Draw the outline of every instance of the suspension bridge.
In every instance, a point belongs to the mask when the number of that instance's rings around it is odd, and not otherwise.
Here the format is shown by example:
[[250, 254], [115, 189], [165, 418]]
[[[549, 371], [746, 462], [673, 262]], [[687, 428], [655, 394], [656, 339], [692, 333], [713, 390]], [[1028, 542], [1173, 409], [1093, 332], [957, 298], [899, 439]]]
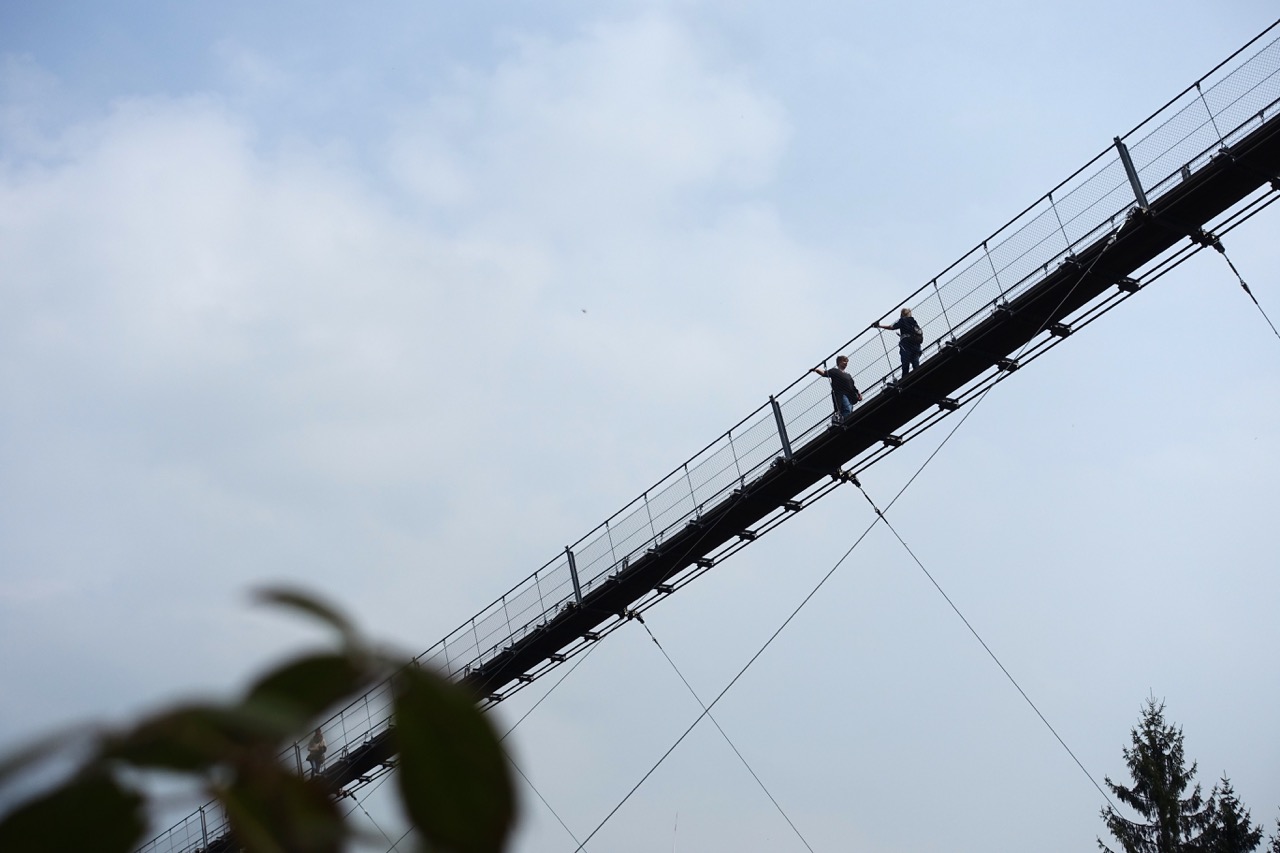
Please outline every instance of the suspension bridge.
[[[964, 255], [820, 360], [826, 366], [841, 352], [864, 398], [848, 418], [834, 418], [828, 382], [806, 371], [602, 523], [572, 543], [414, 660], [473, 688], [483, 709], [490, 707], [548, 673], [720, 563], [958, 411], [1207, 247], [1227, 255], [1222, 238], [1280, 198], [1280, 26], [1279, 20], [1064, 179]], [[394, 765], [389, 684], [383, 683], [319, 722], [331, 751], [322, 775], [335, 791], [353, 792]], [[225, 815], [210, 803], [142, 847], [139, 853], [183, 853], [237, 849]], [[900, 380], [897, 351], [874, 326], [909, 306], [926, 334], [919, 369]], [[303, 743], [286, 745], [279, 758], [303, 773]]]

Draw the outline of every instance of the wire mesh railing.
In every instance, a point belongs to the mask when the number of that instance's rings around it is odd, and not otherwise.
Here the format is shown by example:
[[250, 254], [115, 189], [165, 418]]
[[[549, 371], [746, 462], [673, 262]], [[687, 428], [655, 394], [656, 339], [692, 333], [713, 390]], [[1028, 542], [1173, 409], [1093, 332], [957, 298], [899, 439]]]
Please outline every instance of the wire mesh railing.
[[[458, 678], [481, 666], [541, 626], [576, 599], [571, 574], [571, 553], [583, 593], [643, 554], [761, 475], [783, 451], [770, 404], [764, 404], [619, 511], [433, 647], [422, 658]], [[924, 357], [989, 317], [992, 311], [1032, 287], [1079, 250], [1113, 232], [1136, 202], [1117, 149], [1111, 146], [894, 308], [911, 306], [929, 341]], [[1239, 52], [1123, 137], [1152, 203], [1201, 167], [1218, 151], [1275, 116], [1280, 104], [1280, 39], [1272, 39], [1245, 59]], [[776, 395], [791, 443], [810, 438], [829, 424], [832, 412], [826, 381], [805, 376]], [[850, 360], [848, 369], [865, 395], [879, 393], [898, 368], [897, 346], [868, 328], [841, 347]]]
[[231, 829], [222, 809], [217, 805], [211, 803], [199, 809], [186, 819], [167, 830], [139, 849], [138, 853], [195, 853], [208, 849], [215, 841], [226, 836]]
[[[540, 629], [607, 580], [764, 474], [784, 450], [772, 404], [767, 402], [415, 659], [454, 678], [463, 678]], [[909, 306], [926, 334], [922, 362], [1043, 279], [1079, 251], [1112, 233], [1136, 202], [1117, 148], [1109, 147], [883, 316]], [[1216, 153], [1275, 117], [1280, 108], [1280, 40], [1271, 37], [1279, 21], [1122, 137], [1149, 201], [1154, 202], [1206, 165]], [[326, 740], [336, 747], [329, 760], [340, 760], [387, 730], [391, 714], [390, 685], [383, 683], [321, 724]], [[807, 373], [770, 399], [776, 402], [789, 440], [796, 449], [819, 437], [833, 422], [828, 382]], [[868, 398], [882, 392], [899, 368], [896, 342], [868, 327], [838, 349], [849, 358], [848, 371]], [[217, 807], [210, 804], [142, 848], [139, 853], [195, 853], [228, 829]], [[303, 772], [300, 743], [281, 754]]]

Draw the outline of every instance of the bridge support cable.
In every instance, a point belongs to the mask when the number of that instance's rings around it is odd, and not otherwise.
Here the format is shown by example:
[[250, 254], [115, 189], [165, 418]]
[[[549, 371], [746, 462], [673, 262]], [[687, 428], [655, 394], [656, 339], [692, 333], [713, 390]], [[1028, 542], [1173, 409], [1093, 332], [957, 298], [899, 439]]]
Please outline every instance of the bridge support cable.
[[[606, 816], [577, 848], [574, 853], [582, 849], [660, 766], [736, 684], [747, 671], [796, 617], [866, 538], [881, 519], [879, 513], [866, 528], [784, 620], [709, 704], [703, 705], [703, 711], [679, 736], [676, 740]], [[970, 407], [934, 450], [895, 495], [886, 509], [892, 507], [915, 481], [976, 409], [976, 405]], [[854, 473], [840, 470], [832, 480], [831, 489], [840, 484], [850, 482], [860, 486], [860, 482]], [[982, 398], [991, 390], [991, 384], [982, 393]]]
[[685, 677], [668, 653], [658, 640], [640, 614], [634, 614], [634, 618], [641, 623], [650, 638], [695, 700], [752, 777], [799, 839], [810, 852], [814, 853], [813, 848], [737, 747], [724, 730], [696, 691]]
[[357, 799], [357, 805], [359, 809], [368, 819], [383, 837], [391, 846], [388, 849], [388, 853], [392, 851], [399, 853], [398, 843], [404, 839], [404, 837], [398, 840], [393, 840], [382, 827], [373, 817], [365, 807], [361, 801]]
[[[877, 515], [800, 602], [709, 704], [705, 704], [701, 714], [679, 735], [675, 741], [579, 845], [575, 852], [583, 850], [586, 845], [622, 807], [698, 725], [737, 683], [853, 553], [883, 518], [877, 509]], [[956, 423], [939, 444], [895, 495], [886, 508], [891, 508], [913, 484], [976, 409], [976, 405], [969, 408], [961, 419]], [[832, 479], [831, 490], [841, 483], [853, 483], [861, 488], [860, 482], [854, 472], [841, 470]], [[994, 386], [993, 382], [983, 390], [979, 403]]]
[[762, 645], [740, 669], [728, 683], [703, 710], [621, 800], [599, 823], [574, 852], [578, 853], [590, 841], [657, 769], [736, 684], [747, 671], [834, 574], [874, 528], [879, 519], [874, 519], [863, 532], [818, 582]]
[[1115, 804], [1094, 778], [990, 647], [977, 631], [903, 538], [860, 483], [855, 482], [863, 496], [876, 514], [878, 520], [882, 521], [904, 548], [908, 554], [963, 623], [1050, 732], [1102, 796], [1106, 802], [1114, 808]]
[[515, 760], [508, 754], [508, 760], [511, 766], [515, 770], [570, 837], [578, 847], [578, 849], [584, 849], [585, 841], [581, 841], [542, 794]]
[[562, 684], [590, 655], [600, 645], [596, 643], [590, 645], [582, 655], [578, 656], [572, 667], [565, 671], [557, 681], [514, 723], [499, 737], [499, 743], [503, 742]]
[[[1002, 372], [983, 388], [975, 403], [967, 409], [964, 416], [957, 422], [940, 443], [892, 499], [884, 511], [880, 509], [854, 474], [843, 478], [857, 487], [874, 512], [878, 521], [883, 521], [921, 570], [1048, 729], [1091, 783], [1114, 809], [1111, 799], [1030, 698], [929, 571], [893, 526], [885, 514], [914, 482], [974, 412], [994, 386], [1008, 376]], [[1114, 244], [1119, 233], [1117, 229], [1111, 235], [1103, 249], [1080, 277], [1081, 282], [1090, 273], [1107, 248]], [[1139, 201], [1145, 205], [1145, 198], [1138, 183]], [[1018, 359], [1032, 343], [1030, 339], [1019, 353]], [[1071, 295], [1069, 291], [1062, 301], [1066, 301]], [[1117, 143], [1124, 152], [1122, 143], [1117, 139]], [[1036, 334], [1044, 330], [1044, 323]], [[1123, 154], [1128, 161], [1127, 150]]]
[[1213, 248], [1222, 256], [1237, 279], [1242, 289], [1250, 298], [1276, 337], [1280, 339], [1280, 333], [1265, 311], [1252, 291], [1228, 255], [1220, 239], [1214, 237], [1212, 241]]
[[[404, 831], [401, 836], [393, 841], [371, 816], [364, 806], [364, 801], [368, 800], [387, 781], [391, 778], [390, 772], [395, 766], [388, 766], [378, 777], [376, 783], [371, 788], [361, 791], [360, 796], [349, 790], [340, 791], [337, 795], [340, 799], [350, 798], [354, 803], [343, 815], [344, 820], [350, 817], [357, 809], [363, 812], [378, 829], [391, 846], [387, 848], [388, 853], [398, 850], [398, 845], [404, 842], [413, 831], [412, 827]], [[508, 752], [507, 757], [511, 765], [547, 809], [565, 830], [575, 843], [579, 841], [577, 837], [529, 778]], [[523, 717], [498, 739], [500, 743], [525, 718]], [[548, 692], [548, 694], [564, 680], [563, 676]], [[579, 662], [585, 659], [585, 654]]]
[[[398, 853], [400, 844], [404, 842], [415, 830], [411, 827], [405, 831], [394, 841], [373, 818], [365, 808], [362, 799], [352, 797], [357, 803], [344, 816], [344, 820], [352, 814], [357, 808], [364, 813], [380, 832], [390, 845], [387, 849], [387, 853]], [[571, 837], [578, 844], [578, 838], [561, 818], [515, 761], [508, 756], [512, 767], [521, 777], [539, 799]], [[366, 792], [363, 799], [368, 799], [389, 776], [380, 780], [378, 785]]]

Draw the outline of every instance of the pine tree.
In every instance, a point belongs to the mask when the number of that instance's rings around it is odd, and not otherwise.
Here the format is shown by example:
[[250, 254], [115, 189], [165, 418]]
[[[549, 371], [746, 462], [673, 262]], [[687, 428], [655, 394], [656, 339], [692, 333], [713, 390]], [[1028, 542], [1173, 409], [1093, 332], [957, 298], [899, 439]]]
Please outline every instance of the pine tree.
[[[1199, 850], [1199, 839], [1208, 819], [1199, 784], [1192, 785], [1196, 764], [1186, 767], [1182, 730], [1165, 722], [1164, 704], [1148, 699], [1138, 726], [1131, 730], [1132, 745], [1122, 751], [1133, 782], [1132, 788], [1116, 784], [1108, 777], [1105, 781], [1115, 796], [1143, 819], [1132, 821], [1122, 816], [1111, 806], [1104, 808], [1101, 813], [1109, 831], [1116, 839], [1125, 853], [1192, 853]], [[1099, 839], [1098, 846], [1107, 853], [1115, 853]]]
[[[1261, 827], [1252, 826], [1250, 813], [1238, 799], [1228, 778], [1224, 776], [1212, 791], [1206, 811], [1207, 825], [1200, 839], [1201, 849], [1206, 853], [1252, 853], [1261, 843], [1263, 833]], [[1273, 838], [1272, 843], [1273, 850], [1280, 841]]]

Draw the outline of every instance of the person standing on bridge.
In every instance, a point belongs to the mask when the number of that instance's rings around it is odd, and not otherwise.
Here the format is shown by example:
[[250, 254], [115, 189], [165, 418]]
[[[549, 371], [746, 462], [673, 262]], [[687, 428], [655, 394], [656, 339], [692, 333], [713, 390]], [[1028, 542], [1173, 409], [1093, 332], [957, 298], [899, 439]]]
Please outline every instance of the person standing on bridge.
[[895, 330], [899, 332], [899, 351], [902, 368], [902, 379], [905, 380], [912, 369], [918, 369], [924, 340], [923, 331], [918, 322], [913, 318], [911, 309], [904, 307], [900, 313], [900, 319], [893, 324], [887, 325], [876, 323], [873, 327], [884, 330]]
[[831, 384], [833, 404], [836, 412], [835, 420], [840, 423], [852, 413], [853, 405], [863, 399], [853, 379], [845, 369], [848, 364], [848, 358], [842, 354], [836, 358], [836, 368], [827, 369], [813, 368], [813, 372], [830, 380]]
[[307, 759], [311, 766], [312, 776], [317, 776], [323, 767], [324, 761], [324, 757], [327, 751], [327, 745], [321, 729], [317, 728], [308, 745]]

